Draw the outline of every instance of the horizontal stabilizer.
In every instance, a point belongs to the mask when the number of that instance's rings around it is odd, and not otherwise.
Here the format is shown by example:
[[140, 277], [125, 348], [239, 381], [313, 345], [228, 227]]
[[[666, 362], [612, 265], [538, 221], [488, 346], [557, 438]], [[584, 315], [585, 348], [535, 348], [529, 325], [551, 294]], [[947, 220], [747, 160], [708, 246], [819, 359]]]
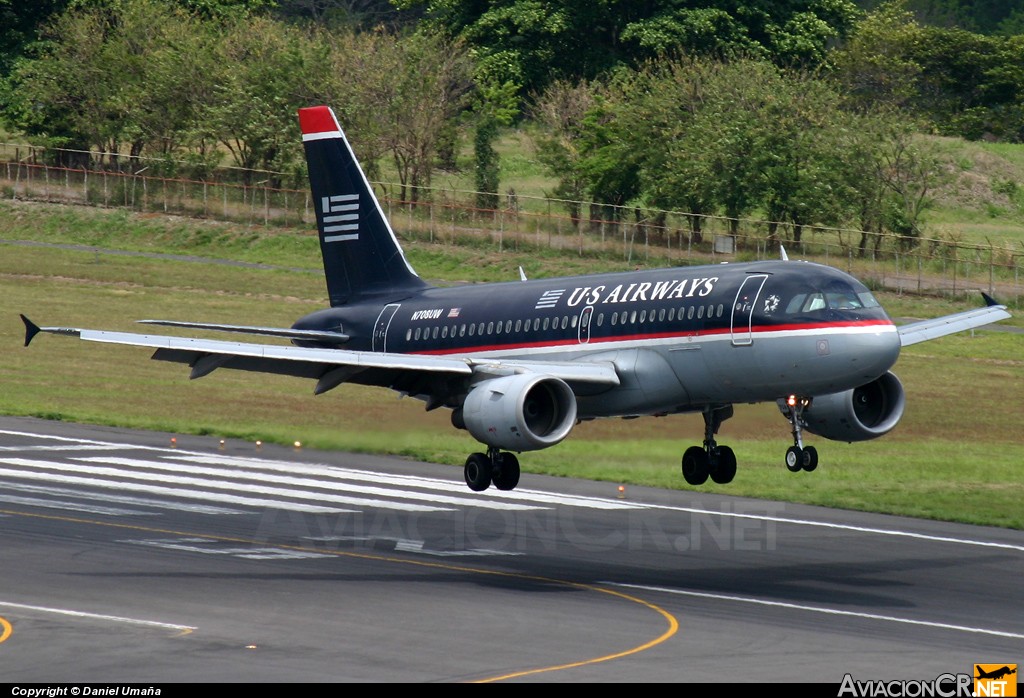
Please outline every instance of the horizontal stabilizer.
[[997, 304], [991, 297], [984, 294], [987, 306], [985, 307], [932, 319], [915, 322], [899, 327], [898, 330], [902, 346], [906, 346], [967, 330], [978, 328], [1011, 317], [1010, 313], [1006, 312], [1006, 306]]
[[144, 324], [228, 332], [277, 337], [296, 340], [327, 342], [339, 344], [345, 343], [350, 339], [349, 335], [338, 332], [252, 326], [243, 326], [222, 324], [164, 320], [139, 320], [139, 324]]

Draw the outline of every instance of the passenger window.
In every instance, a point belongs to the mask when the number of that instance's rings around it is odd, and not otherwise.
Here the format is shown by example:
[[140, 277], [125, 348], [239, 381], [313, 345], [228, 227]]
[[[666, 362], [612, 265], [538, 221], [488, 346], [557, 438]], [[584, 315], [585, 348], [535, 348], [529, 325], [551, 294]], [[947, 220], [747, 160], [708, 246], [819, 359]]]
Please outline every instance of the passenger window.
[[723, 317], [724, 313], [724, 305], [720, 303], [717, 307], [717, 316], [719, 317]]
[[[572, 317], [571, 315], [570, 325], [572, 328], [576, 328], [577, 324], [577, 316], [573, 315]], [[589, 318], [589, 314], [587, 317]]]
[[412, 330], [410, 327], [407, 331], [406, 336], [406, 340], [407, 342], [411, 340], [412, 334]]
[[420, 340], [421, 338], [421, 328], [417, 327], [415, 333], [415, 340]]
[[665, 320], [666, 312], [664, 308], [661, 308], [658, 314], [658, 318], [660, 322]]
[[668, 319], [670, 322], [674, 321], [675, 315], [675, 308], [670, 308], [669, 311], [668, 315]]
[[518, 333], [520, 332], [522, 324], [522, 320], [521, 319], [517, 319], [515, 325], [515, 332]]
[[697, 312], [697, 318], [702, 320], [704, 311], [704, 306], [699, 306]]
[[442, 328], [441, 337], [443, 338], [447, 338], [448, 334], [448, 328], [449, 327], [445, 326]]
[[637, 311], [634, 310], [630, 315], [630, 324], [635, 324], [637, 319]]
[[459, 329], [459, 335], [460, 337], [464, 337], [466, 333], [466, 325], [462, 324]]
[[505, 324], [505, 332], [506, 334], [511, 333], [512, 327], [512, 322], [511, 320], [507, 320]]
[[694, 308], [695, 307], [691, 306], [687, 309], [687, 319], [693, 319], [694, 313]]
[[611, 316], [611, 325], [613, 326], [617, 325], [618, 318], [618, 314], [616, 313], [612, 313]]
[[438, 338], [439, 334], [439, 327], [435, 326], [432, 330], [432, 338], [436, 340]]
[[646, 315], [647, 311], [643, 309], [640, 313], [639, 320], [642, 324], [646, 319]]
[[[603, 313], [599, 313], [597, 319], [597, 324], [599, 327], [603, 325], [604, 316]], [[614, 314], [612, 315], [613, 319], [614, 319]]]
[[568, 316], [563, 316], [561, 323], [561, 327], [563, 330], [567, 329], [568, 325]]
[[469, 327], [469, 335], [474, 337], [475, 333], [476, 325], [474, 324], [470, 324]]
[[487, 334], [490, 335], [493, 333], [493, 329], [494, 325], [493, 321], [487, 324]]
[[549, 329], [550, 323], [550, 318], [546, 317], [543, 320], [543, 330], [547, 331]]

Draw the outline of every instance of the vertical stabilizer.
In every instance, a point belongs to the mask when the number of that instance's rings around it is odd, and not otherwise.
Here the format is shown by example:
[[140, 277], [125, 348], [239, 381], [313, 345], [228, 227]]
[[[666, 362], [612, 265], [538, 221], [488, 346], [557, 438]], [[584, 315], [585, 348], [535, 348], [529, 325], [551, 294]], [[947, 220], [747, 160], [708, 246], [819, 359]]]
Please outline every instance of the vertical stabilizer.
[[299, 109], [299, 119], [302, 132], [331, 307], [347, 304], [358, 297], [393, 297], [427, 287], [405, 259], [399, 243], [333, 112], [326, 105]]

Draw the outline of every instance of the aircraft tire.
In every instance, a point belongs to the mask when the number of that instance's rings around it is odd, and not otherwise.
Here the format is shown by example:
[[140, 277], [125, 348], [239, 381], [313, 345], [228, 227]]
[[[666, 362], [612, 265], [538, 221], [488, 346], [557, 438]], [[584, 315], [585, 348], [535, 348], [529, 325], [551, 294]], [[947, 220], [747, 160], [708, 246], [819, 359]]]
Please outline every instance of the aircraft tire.
[[520, 477], [520, 465], [517, 457], [513, 454], [509, 452], [503, 452], [501, 455], [500, 465], [494, 468], [492, 475], [492, 482], [497, 489], [505, 491], [513, 490], [518, 485]]
[[733, 480], [737, 471], [737, 461], [733, 450], [727, 446], [719, 446], [716, 460], [710, 469], [710, 476], [713, 481], [718, 484], [728, 484]]
[[464, 475], [466, 483], [471, 490], [478, 492], [486, 490], [490, 485], [492, 481], [492, 466], [491, 461], [484, 453], [472, 453], [467, 459], [464, 469]]
[[787, 469], [791, 472], [798, 472], [803, 468], [802, 463], [803, 454], [801, 449], [795, 446], [792, 446], [787, 449], [785, 461]]
[[818, 454], [815, 447], [811, 446], [807, 446], [803, 450], [801, 461], [802, 469], [808, 472], [814, 471], [818, 465]]
[[684, 478], [687, 483], [691, 485], [698, 486], [704, 484], [708, 479], [710, 472], [708, 455], [703, 448], [696, 446], [692, 446], [685, 451], [681, 463], [681, 467]]

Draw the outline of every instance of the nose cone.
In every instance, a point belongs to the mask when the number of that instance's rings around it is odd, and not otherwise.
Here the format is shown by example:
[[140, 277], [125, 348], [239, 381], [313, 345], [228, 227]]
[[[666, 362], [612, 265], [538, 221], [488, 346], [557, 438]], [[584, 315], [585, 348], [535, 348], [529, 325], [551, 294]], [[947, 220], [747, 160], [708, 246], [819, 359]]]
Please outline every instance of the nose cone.
[[870, 381], [887, 372], [895, 363], [899, 355], [901, 345], [898, 332], [894, 324], [880, 325], [873, 331], [867, 331], [855, 334], [844, 335], [838, 342], [841, 346], [836, 349], [845, 358], [853, 380], [863, 382]]

